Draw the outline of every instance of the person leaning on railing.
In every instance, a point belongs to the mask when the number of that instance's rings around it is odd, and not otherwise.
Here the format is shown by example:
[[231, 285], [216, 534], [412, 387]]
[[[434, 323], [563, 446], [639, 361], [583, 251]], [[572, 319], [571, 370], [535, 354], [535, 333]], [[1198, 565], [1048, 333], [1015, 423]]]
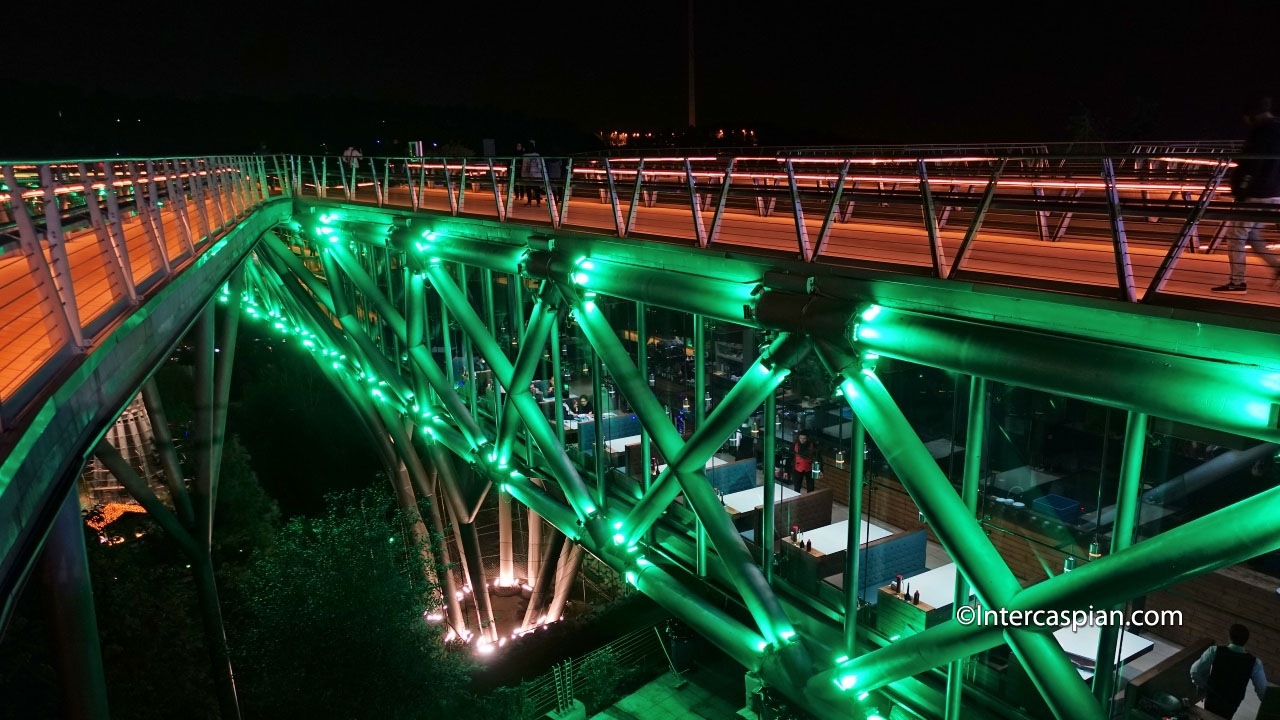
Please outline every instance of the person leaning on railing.
[[[1260, 203], [1280, 205], [1280, 121], [1271, 113], [1271, 98], [1262, 98], [1249, 107], [1243, 118], [1249, 132], [1241, 152], [1244, 157], [1239, 160], [1230, 179], [1232, 193], [1237, 203]], [[1227, 284], [1212, 288], [1214, 292], [1240, 294], [1247, 293], [1246, 272], [1246, 250], [1251, 247], [1271, 268], [1276, 277], [1272, 285], [1280, 285], [1280, 257], [1268, 250], [1259, 232], [1265, 223], [1261, 221], [1238, 221], [1233, 223], [1232, 235], [1229, 241], [1230, 278]]]

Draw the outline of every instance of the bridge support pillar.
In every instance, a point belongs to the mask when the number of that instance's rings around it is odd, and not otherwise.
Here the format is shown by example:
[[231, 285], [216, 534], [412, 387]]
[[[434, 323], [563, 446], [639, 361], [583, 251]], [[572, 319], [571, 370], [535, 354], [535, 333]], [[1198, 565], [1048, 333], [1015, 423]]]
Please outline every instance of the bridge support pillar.
[[62, 505], [47, 538], [37, 566], [36, 576], [51, 630], [58, 675], [62, 687], [63, 707], [66, 718], [97, 720], [107, 720], [109, 716], [103, 666], [78, 495], [73, 485]]
[[544, 609], [550, 605], [554, 591], [556, 572], [566, 539], [563, 533], [553, 528], [551, 538], [543, 546], [543, 553], [539, 559], [539, 572], [536, 577], [530, 579], [532, 591], [521, 629], [527, 629], [537, 625], [544, 615]]
[[568, 596], [581, 564], [583, 553], [583, 548], [579, 543], [565, 548], [555, 575], [555, 592], [547, 614], [548, 621], [558, 620], [562, 615], [568, 600]]

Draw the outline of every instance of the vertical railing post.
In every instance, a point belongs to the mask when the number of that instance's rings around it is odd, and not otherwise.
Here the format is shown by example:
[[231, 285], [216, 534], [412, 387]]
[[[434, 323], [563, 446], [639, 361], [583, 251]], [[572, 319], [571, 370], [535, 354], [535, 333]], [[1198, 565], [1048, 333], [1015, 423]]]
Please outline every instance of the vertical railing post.
[[179, 222], [184, 244], [190, 253], [195, 254], [195, 239], [191, 231], [190, 218], [186, 197], [185, 186], [177, 162], [173, 161], [172, 170], [169, 161], [162, 161], [162, 168], [166, 176], [166, 185], [169, 202], [174, 205], [173, 211]]
[[637, 208], [642, 190], [644, 166], [645, 162], [642, 157], [638, 163], [636, 171], [636, 176], [630, 203], [628, 208], [627, 219], [624, 230], [623, 236], [629, 235], [633, 231], [635, 227]]
[[998, 162], [989, 180], [958, 250], [954, 261], [948, 271], [947, 277], [952, 279], [960, 269], [970, 248], [976, 237], [997, 190], [999, 179], [1007, 162], [1007, 158], [1002, 158]]
[[[493, 162], [493, 158], [488, 158], [487, 162], [491, 187], [493, 193], [495, 205], [495, 212], [499, 221], [505, 221], [506, 218], [507, 208], [503, 203], [501, 190], [497, 178], [497, 171]], [[508, 184], [510, 184], [510, 178], [508, 178]]]
[[625, 236], [623, 225], [623, 217], [617, 193], [617, 189], [611, 164], [607, 157], [603, 159], [606, 184], [609, 201], [611, 205], [612, 215], [615, 232], [618, 237]]
[[922, 202], [923, 218], [930, 246], [931, 259], [935, 277], [946, 278], [945, 252], [938, 231], [936, 215], [926, 167], [924, 160], [918, 160], [917, 165], [917, 172]]
[[100, 204], [93, 191], [94, 179], [90, 174], [86, 163], [78, 163], [78, 170], [84, 190], [84, 198], [89, 212], [91, 225], [94, 231], [102, 257], [109, 258], [110, 273], [121, 286], [130, 304], [136, 304], [138, 300], [128, 256], [127, 246], [118, 239], [104, 220]]
[[842, 163], [829, 205], [821, 227], [811, 260], [816, 260], [822, 253], [828, 241], [837, 212], [840, 206], [851, 161], [847, 160]]
[[798, 186], [795, 177], [793, 161], [789, 158], [784, 162], [788, 180], [788, 185], [791, 201], [797, 244], [802, 260], [807, 262], [813, 259], [813, 250], [809, 240]]
[[686, 186], [689, 197], [691, 209], [694, 234], [699, 247], [706, 248], [708, 239], [696, 190], [696, 181], [691, 166], [690, 160], [686, 156], [684, 163]]
[[83, 336], [77, 321], [73, 322], [63, 300], [58, 283], [55, 279], [30, 213], [22, 196], [23, 186], [17, 183], [12, 165], [3, 166], [4, 181], [9, 189], [9, 202], [13, 219], [18, 226], [20, 243], [30, 274], [36, 278], [36, 290], [40, 295], [42, 301], [60, 339], [78, 352], [83, 345]]
[[1137, 299], [1130, 254], [1128, 250], [1125, 230], [1112, 161], [1109, 157], [1101, 160], [1108, 208], [1108, 218], [1113, 241], [1113, 247], [1118, 288], [1122, 299], [1134, 303]]
[[730, 158], [723, 177], [721, 190], [708, 234], [707, 243], [708, 247], [716, 243], [722, 224], [724, 211], [732, 184], [732, 178], [736, 161], [736, 158]]
[[209, 202], [210, 195], [208, 188], [207, 179], [202, 168], [202, 161], [199, 157], [189, 161], [190, 176], [193, 190], [193, 199], [197, 206], [203, 232], [200, 240], [206, 240], [212, 236], [214, 228], [210, 219]]

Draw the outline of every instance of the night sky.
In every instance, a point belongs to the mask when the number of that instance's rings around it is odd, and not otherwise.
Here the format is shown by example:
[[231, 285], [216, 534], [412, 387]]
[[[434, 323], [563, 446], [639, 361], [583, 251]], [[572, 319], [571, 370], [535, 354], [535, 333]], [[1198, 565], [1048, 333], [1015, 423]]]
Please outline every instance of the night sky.
[[[344, 3], [344, 11], [301, 10], [292, 4], [168, 3], [146, 13], [133, 3], [103, 3], [84, 9], [63, 4], [22, 4], [50, 11], [6, 27], [4, 104], [0, 112], [0, 157], [238, 152], [266, 147], [274, 151], [338, 152], [352, 142], [371, 155], [397, 141], [455, 142], [479, 151], [482, 137], [497, 138], [499, 152], [509, 152], [515, 141], [535, 137], [544, 153], [592, 150], [598, 130], [673, 130], [686, 125], [686, 5], [673, 2], [522, 3], [422, 3], [398, 10], [393, 3]], [[1250, 98], [1280, 88], [1280, 3], [1041, 3], [999, 17], [973, 3], [738, 3], [697, 1], [695, 15], [698, 126], [753, 128], [762, 144], [1002, 142], [1081, 139], [1219, 139], [1239, 136], [1239, 111]]]

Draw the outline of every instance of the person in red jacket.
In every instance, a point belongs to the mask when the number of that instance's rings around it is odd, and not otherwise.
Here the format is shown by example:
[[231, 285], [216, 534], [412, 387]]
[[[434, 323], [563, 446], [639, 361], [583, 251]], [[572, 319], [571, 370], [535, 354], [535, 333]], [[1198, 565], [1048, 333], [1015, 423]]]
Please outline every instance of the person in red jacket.
[[793, 471], [794, 488], [797, 492], [801, 492], [802, 486], [806, 486], [809, 492], [814, 491], [814, 479], [811, 472], [813, 461], [816, 457], [816, 444], [810, 440], [806, 433], [800, 431], [797, 435], [793, 444], [794, 472]]

